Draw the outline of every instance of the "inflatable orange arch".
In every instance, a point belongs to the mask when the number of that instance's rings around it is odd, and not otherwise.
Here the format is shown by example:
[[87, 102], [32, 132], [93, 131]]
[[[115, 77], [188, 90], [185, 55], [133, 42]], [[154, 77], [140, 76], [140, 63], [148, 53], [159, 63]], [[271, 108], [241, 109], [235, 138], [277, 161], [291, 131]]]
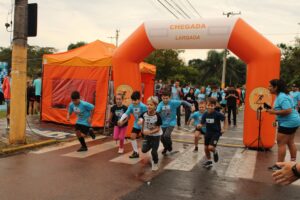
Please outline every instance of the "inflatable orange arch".
[[221, 19], [202, 19], [184, 20], [154, 21], [144, 22], [115, 52], [113, 56], [113, 71], [115, 79], [114, 83], [116, 89], [127, 87], [132, 91], [137, 90], [141, 91], [141, 78], [139, 70], [139, 63], [153, 51], [156, 49], [223, 49], [227, 48], [243, 60], [247, 65], [247, 76], [246, 85], [247, 91], [245, 103], [244, 130], [243, 141], [246, 147], [259, 147], [270, 148], [274, 145], [275, 137], [275, 129], [271, 124], [275, 121], [274, 117], [262, 111], [261, 136], [261, 145], [256, 140], [258, 137], [259, 121], [257, 118], [257, 109], [265, 102], [272, 105], [272, 97], [267, 88], [269, 84], [269, 80], [279, 77], [280, 69], [280, 50], [240, 18], [232, 19]]

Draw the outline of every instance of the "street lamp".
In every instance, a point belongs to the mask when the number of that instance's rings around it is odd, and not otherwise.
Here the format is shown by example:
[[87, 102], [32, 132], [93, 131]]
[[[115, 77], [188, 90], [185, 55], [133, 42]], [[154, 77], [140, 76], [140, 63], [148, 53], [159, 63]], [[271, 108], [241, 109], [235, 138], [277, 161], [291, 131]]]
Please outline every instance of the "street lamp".
[[[229, 54], [229, 51], [226, 49], [224, 49], [223, 64], [222, 75], [221, 88], [223, 89], [225, 88], [225, 84], [226, 68], [227, 54]], [[237, 12], [223, 12], [223, 15], [226, 15], [227, 17], [228, 18], [233, 15], [241, 15], [241, 11]]]

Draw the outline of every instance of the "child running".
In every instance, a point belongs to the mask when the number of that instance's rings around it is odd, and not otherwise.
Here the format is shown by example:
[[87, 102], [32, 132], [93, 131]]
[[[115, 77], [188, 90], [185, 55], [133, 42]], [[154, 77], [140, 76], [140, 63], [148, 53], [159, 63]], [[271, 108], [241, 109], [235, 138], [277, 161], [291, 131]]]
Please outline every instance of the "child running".
[[109, 118], [109, 122], [111, 122], [114, 126], [114, 132], [113, 137], [115, 141], [119, 140], [119, 148], [118, 153], [120, 154], [124, 153], [124, 141], [127, 128], [128, 124], [128, 119], [125, 119], [123, 125], [119, 126], [118, 123], [118, 122], [122, 115], [126, 112], [127, 108], [126, 106], [122, 104], [123, 99], [123, 95], [122, 94], [118, 94], [115, 96], [115, 100], [116, 104], [111, 108], [111, 110]]
[[147, 107], [148, 111], [143, 113], [140, 117], [139, 121], [139, 125], [142, 125], [142, 131], [144, 135], [142, 150], [143, 153], [147, 153], [150, 149], [152, 149], [151, 153], [152, 157], [152, 171], [154, 171], [158, 170], [158, 154], [157, 152], [159, 147], [160, 139], [161, 134], [162, 136], [162, 131], [160, 127], [162, 125], [162, 121], [160, 115], [156, 112], [156, 108], [158, 104], [158, 100], [157, 97], [152, 96], [148, 98], [147, 103]]
[[140, 102], [140, 100], [141, 96], [139, 91], [134, 91], [131, 96], [132, 104], [130, 104], [127, 110], [122, 116], [118, 122], [118, 126], [122, 126], [125, 122], [126, 123], [125, 119], [127, 118], [132, 114], [134, 115], [134, 119], [135, 119], [133, 128], [131, 132], [131, 140], [133, 151], [132, 155], [129, 156], [129, 158], [139, 158], [138, 147], [138, 145], [136, 139], [139, 133], [141, 133], [141, 128], [142, 128], [138, 123], [139, 116], [143, 113], [147, 111], [147, 109], [146, 105]]
[[80, 93], [77, 91], [73, 91], [71, 95], [71, 99], [72, 101], [69, 105], [69, 107], [67, 115], [67, 121], [70, 121], [70, 117], [73, 112], [77, 115], [77, 120], [75, 126], [76, 135], [78, 139], [81, 144], [81, 147], [76, 151], [79, 152], [86, 151], [88, 150], [87, 146], [85, 142], [84, 135], [88, 135], [88, 134], [94, 139], [95, 139], [95, 135], [92, 130], [90, 126], [91, 126], [92, 118], [94, 109], [94, 105], [91, 104], [85, 101], [80, 100]]
[[206, 110], [206, 102], [200, 102], [199, 107], [199, 111], [194, 111], [190, 117], [189, 122], [190, 125], [193, 120], [193, 123], [195, 127], [194, 143], [195, 145], [194, 152], [198, 152], [198, 142], [200, 138], [201, 140], [200, 132], [203, 135], [205, 135], [206, 129], [206, 127], [197, 128], [197, 125], [199, 125], [201, 121], [201, 119]]
[[[208, 111], [203, 114], [200, 124], [196, 127], [199, 129], [206, 125], [205, 144], [205, 152], [207, 160], [203, 165], [206, 169], [212, 167], [213, 163], [211, 160], [211, 151], [213, 154], [214, 162], [218, 162], [219, 158], [218, 152], [216, 148], [217, 146], [218, 141], [223, 131], [221, 128], [221, 121], [225, 122], [224, 121], [226, 117], [221, 113], [216, 111], [215, 109], [217, 102], [218, 101], [214, 98], [208, 98], [207, 106], [207, 110]], [[224, 123], [224, 130], [225, 128], [225, 124], [227, 123]]]
[[162, 152], [163, 155], [166, 155], [167, 151], [171, 152], [173, 148], [172, 149], [172, 145], [171, 134], [176, 124], [176, 109], [182, 105], [185, 105], [191, 108], [191, 104], [185, 101], [177, 100], [170, 100], [171, 95], [169, 91], [164, 91], [162, 94], [162, 102], [159, 103], [157, 108], [157, 112], [161, 114], [160, 115], [162, 119], [162, 129], [163, 133], [161, 137], [161, 140], [165, 149]]

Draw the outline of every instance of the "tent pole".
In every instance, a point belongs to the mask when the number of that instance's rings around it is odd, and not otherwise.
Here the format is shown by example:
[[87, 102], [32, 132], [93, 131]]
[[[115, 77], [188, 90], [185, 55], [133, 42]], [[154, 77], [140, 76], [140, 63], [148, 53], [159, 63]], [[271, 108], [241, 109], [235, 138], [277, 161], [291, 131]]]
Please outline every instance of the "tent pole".
[[[109, 108], [108, 110], [109, 105], [111, 92], [110, 89], [110, 82], [112, 79], [112, 66], [110, 66], [109, 69], [109, 74], [108, 85], [107, 98], [106, 105], [105, 114], [104, 123], [103, 134], [106, 135], [106, 122], [108, 113]], [[109, 123], [108, 126], [108, 133], [107, 135], [109, 135]]]

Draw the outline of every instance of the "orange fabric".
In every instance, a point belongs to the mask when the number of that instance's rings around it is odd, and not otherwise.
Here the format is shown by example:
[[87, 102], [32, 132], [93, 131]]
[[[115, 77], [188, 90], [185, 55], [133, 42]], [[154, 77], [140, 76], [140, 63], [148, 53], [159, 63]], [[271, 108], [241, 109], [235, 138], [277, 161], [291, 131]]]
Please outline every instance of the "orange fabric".
[[[128, 93], [131, 93], [131, 91], [141, 91], [141, 75], [138, 62], [139, 63], [148, 55], [154, 50], [147, 37], [145, 30], [144, 25], [142, 25], [124, 42], [123, 42], [121, 46], [114, 52], [112, 61], [113, 67], [114, 84], [115, 92], [117, 92], [120, 87], [118, 86], [124, 86], [128, 88]], [[129, 119], [130, 125], [126, 135], [129, 136], [131, 131], [133, 118]]]
[[143, 86], [143, 91], [144, 95], [143, 98], [143, 102], [146, 103], [146, 102], [149, 97], [154, 95], [154, 87], [156, 71], [156, 67], [157, 66], [153, 65], [143, 62], [142, 62], [139, 64], [141, 73], [141, 78], [144, 88]]
[[145, 62], [142, 62], [139, 64], [141, 73], [154, 74], [155, 76], [156, 72], [156, 66], [154, 65], [149, 64]]
[[154, 82], [155, 76], [154, 74], [146, 73], [142, 73], [141, 75], [143, 86], [144, 84], [143, 93], [144, 91], [143, 101], [146, 105], [146, 102], [149, 97], [154, 95], [154, 86], [155, 80]]
[[[254, 88], [261, 87], [268, 88], [270, 79], [279, 78], [280, 68], [280, 50], [261, 35], [241, 19], [238, 19], [234, 28], [229, 41], [228, 48], [229, 49], [247, 63], [247, 80], [246, 87], [247, 91], [245, 101], [244, 132], [244, 145], [251, 147], [257, 147], [259, 143], [254, 142], [258, 137], [258, 121], [256, 118], [256, 111], [252, 110], [249, 104], [249, 96]], [[275, 128], [271, 126], [275, 119], [275, 117], [264, 112], [262, 114], [261, 140], [263, 147], [270, 148], [274, 145], [275, 137]]]
[[[58, 65], [52, 65], [47, 64], [44, 65], [43, 82], [42, 89], [43, 87], [42, 98], [42, 120], [49, 121], [66, 124], [75, 124], [77, 118], [73, 115], [70, 122], [66, 122], [67, 108], [53, 108], [53, 93], [54, 81], [61, 80], [65, 81], [76, 80], [92, 80], [96, 81], [96, 86], [95, 107], [93, 119], [92, 126], [101, 127], [104, 125], [106, 107], [108, 87], [109, 67], [88, 67], [90, 68], [82, 67], [62, 67]], [[88, 94], [89, 90], [85, 85], [84, 87], [74, 88], [69, 88], [64, 92], [68, 93], [67, 96], [69, 96], [74, 89], [79, 90], [83, 99], [85, 93]], [[69, 98], [68, 102], [72, 102], [71, 101], [70, 97]]]
[[10, 99], [11, 97], [10, 81], [8, 76], [6, 76], [3, 81], [2, 90], [3, 90], [4, 98], [6, 99]]
[[65, 52], [54, 54], [48, 54], [44, 55], [43, 59], [43, 63], [46, 64], [52, 64], [68, 66], [81, 66], [92, 67], [90, 66], [104, 67], [111, 66], [112, 58], [113, 51], [114, 51], [116, 47], [112, 44], [103, 42], [99, 40], [97, 40], [93, 42], [72, 50]]

